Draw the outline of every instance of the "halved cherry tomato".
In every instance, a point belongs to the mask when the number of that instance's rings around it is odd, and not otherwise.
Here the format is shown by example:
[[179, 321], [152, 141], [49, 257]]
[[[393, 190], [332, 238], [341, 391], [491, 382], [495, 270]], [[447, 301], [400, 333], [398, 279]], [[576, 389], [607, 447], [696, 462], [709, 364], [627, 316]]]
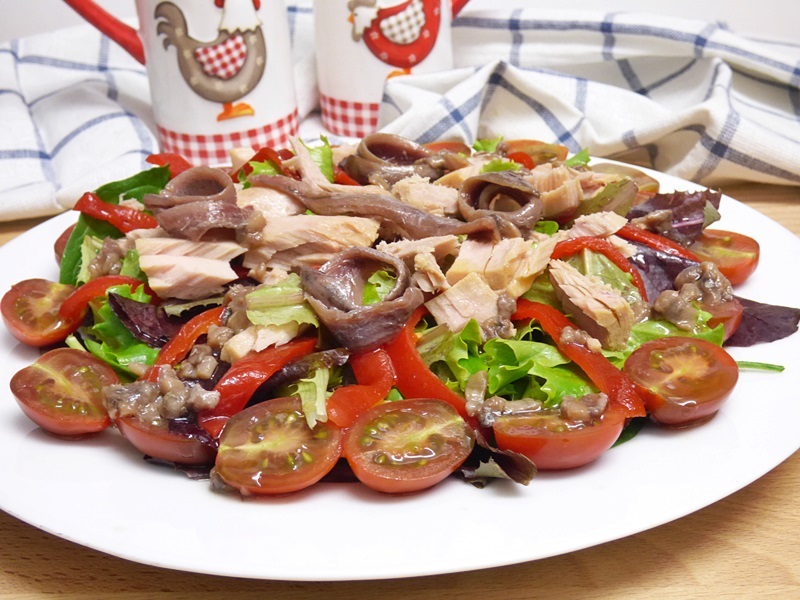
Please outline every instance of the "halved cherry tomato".
[[724, 331], [724, 340], [728, 339], [733, 335], [740, 325], [743, 315], [743, 307], [739, 301], [734, 297], [729, 300], [711, 305], [701, 304], [702, 309], [710, 313], [711, 317], [707, 324], [712, 329], [722, 324]]
[[474, 444], [473, 431], [449, 403], [434, 399], [412, 399], [379, 404], [360, 416], [346, 433], [344, 443], [344, 455], [357, 478], [370, 488], [386, 493], [407, 493], [429, 488], [452, 474], [468, 457]]
[[62, 341], [78, 326], [81, 316], [77, 319], [60, 315], [59, 310], [63, 303], [75, 290], [75, 286], [53, 282], [43, 279], [29, 279], [15, 284], [4, 295], [0, 304], [0, 309], [4, 323], [12, 335], [21, 342], [27, 345], [37, 347], [48, 346]]
[[277, 347], [270, 347], [242, 358], [231, 367], [213, 389], [220, 393], [220, 401], [215, 407], [198, 414], [198, 423], [216, 438], [231, 417], [243, 409], [257, 388], [285, 365], [313, 351], [317, 338], [308, 337], [296, 339]]
[[66, 436], [76, 436], [105, 430], [112, 423], [103, 402], [103, 387], [120, 382], [118, 376], [110, 366], [86, 352], [69, 348], [58, 348], [42, 355], [31, 365], [17, 372], [10, 381], [10, 388], [23, 412], [38, 425], [50, 433]]
[[533, 461], [540, 470], [557, 470], [574, 468], [585, 465], [597, 459], [615, 443], [623, 429], [625, 422], [624, 414], [617, 408], [610, 407], [599, 417], [594, 419], [589, 423], [575, 422], [564, 419], [558, 410], [550, 410], [518, 415], [504, 415], [497, 418], [493, 425], [496, 443], [500, 449], [514, 451], [524, 455]]
[[706, 340], [683, 337], [665, 337], [645, 343], [630, 355], [624, 366], [624, 370], [639, 388], [644, 398], [651, 419], [659, 423], [676, 426], [683, 426], [699, 423], [711, 418], [730, 395], [738, 379], [738, 367], [734, 359], [722, 348]]
[[329, 422], [317, 422], [314, 428], [309, 428], [302, 411], [300, 399], [287, 397], [269, 400], [247, 408], [231, 418], [222, 432], [215, 465], [216, 473], [228, 484], [244, 495], [261, 495], [289, 493], [305, 488], [317, 482], [331, 470], [341, 456], [341, 429]]
[[610, 404], [619, 406], [627, 418], [645, 416], [646, 412], [643, 400], [632, 381], [599, 352], [595, 352], [578, 343], [561, 341], [563, 330], [567, 327], [575, 327], [567, 317], [553, 307], [521, 298], [518, 300], [516, 312], [512, 315], [511, 320], [516, 321], [535, 319], [546, 333], [554, 342], [562, 353], [584, 371], [591, 381], [608, 396]]
[[[61, 318], [73, 323], [80, 323], [87, 312], [89, 302], [97, 297], [105, 295], [109, 288], [118, 285], [130, 285], [132, 290], [143, 284], [141, 280], [131, 277], [119, 275], [109, 275], [94, 279], [78, 287], [61, 303], [58, 313]], [[148, 293], [153, 294], [148, 288]]]
[[75, 223], [63, 231], [59, 236], [54, 244], [54, 251], [56, 259], [56, 263], [60, 266], [61, 260], [70, 237], [76, 226]]
[[456, 141], [437, 141], [423, 144], [425, 148], [433, 152], [440, 152], [445, 151], [468, 156], [472, 155], [472, 148], [464, 142]]
[[143, 422], [137, 417], [130, 415], [116, 419], [115, 423], [121, 433], [137, 450], [150, 457], [183, 465], [212, 465], [216, 454], [215, 450], [198, 439], [170, 431], [166, 425], [161, 426]]
[[558, 242], [554, 248], [551, 258], [558, 259], [572, 255], [584, 249], [588, 249], [602, 254], [621, 270], [631, 275], [634, 284], [637, 288], [642, 299], [647, 302], [647, 291], [641, 273], [625, 258], [623, 254], [606, 239], [590, 236], [582, 236]]
[[501, 142], [507, 156], [516, 153], [523, 153], [529, 156], [532, 160], [534, 164], [541, 164], [551, 162], [555, 160], [565, 161], [569, 152], [566, 146], [559, 144], [546, 143], [536, 140], [518, 139]]
[[109, 222], [121, 232], [126, 233], [138, 229], [151, 229], [159, 226], [155, 217], [142, 211], [126, 206], [112, 204], [104, 201], [93, 193], [87, 192], [74, 204], [74, 209], [94, 218]]
[[386, 350], [379, 348], [369, 352], [351, 355], [349, 361], [358, 382], [357, 385], [342, 386], [336, 389], [328, 399], [326, 404], [327, 414], [331, 421], [341, 427], [348, 427], [355, 421], [357, 417], [385, 398], [394, 384], [396, 378], [392, 362]]
[[701, 260], [713, 262], [722, 274], [729, 280], [732, 285], [738, 285], [744, 282], [757, 268], [760, 256], [760, 246], [756, 240], [743, 234], [721, 230], [705, 229], [696, 241], [690, 246], [690, 250], [696, 254]]
[[150, 155], [145, 159], [149, 163], [158, 166], [167, 166], [170, 171], [171, 178], [173, 178], [184, 171], [192, 167], [192, 165], [182, 156], [176, 153], [163, 152]]

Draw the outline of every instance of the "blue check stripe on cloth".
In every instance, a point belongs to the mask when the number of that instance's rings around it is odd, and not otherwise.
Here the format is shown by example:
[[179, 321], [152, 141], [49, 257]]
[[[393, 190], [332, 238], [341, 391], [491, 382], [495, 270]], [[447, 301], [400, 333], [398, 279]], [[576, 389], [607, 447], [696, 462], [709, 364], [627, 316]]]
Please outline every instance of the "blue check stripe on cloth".
[[76, 196], [106, 181], [127, 176], [145, 167], [144, 157], [158, 149], [155, 138], [147, 124], [149, 117], [148, 89], [144, 68], [106, 38], [99, 35], [87, 35], [84, 27], [60, 32], [58, 37], [42, 36], [0, 45], [0, 215], [4, 220], [53, 214], [71, 206]]
[[574, 152], [586, 147], [593, 155], [632, 160], [681, 177], [716, 187], [735, 180], [800, 185], [800, 46], [744, 38], [716, 24], [637, 13], [596, 13], [555, 10], [470, 11], [468, 7], [454, 23], [454, 54], [457, 70], [443, 75], [398, 77], [387, 82], [380, 120], [385, 129], [423, 141], [452, 137], [470, 142], [479, 137], [531, 138], [565, 144]]
[[[145, 157], [159, 150], [145, 69], [120, 48], [89, 25], [85, 25], [0, 44], [0, 222], [55, 214], [71, 207], [80, 195], [104, 183], [129, 176], [148, 167]], [[300, 116], [306, 116], [317, 104], [313, 48], [311, 0], [294, 0], [287, 3]]]

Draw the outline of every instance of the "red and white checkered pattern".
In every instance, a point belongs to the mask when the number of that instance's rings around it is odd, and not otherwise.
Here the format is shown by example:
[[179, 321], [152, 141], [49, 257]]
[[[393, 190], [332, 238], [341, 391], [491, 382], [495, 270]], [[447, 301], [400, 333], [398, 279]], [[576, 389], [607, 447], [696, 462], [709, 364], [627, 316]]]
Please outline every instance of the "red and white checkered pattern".
[[352, 102], [329, 97], [324, 95], [320, 95], [320, 101], [323, 126], [332, 133], [342, 136], [353, 137], [363, 137], [376, 131], [378, 122], [380, 103], [374, 103]]
[[179, 133], [162, 128], [158, 128], [162, 151], [178, 153], [195, 165], [227, 163], [230, 159], [229, 150], [236, 147], [249, 146], [256, 148], [267, 147], [280, 148], [288, 145], [290, 137], [297, 134], [299, 126], [298, 112], [295, 110], [290, 114], [271, 124], [250, 130], [221, 134], [199, 135]]
[[403, 45], [409, 44], [417, 40], [426, 21], [423, 4], [422, 0], [411, 0], [408, 6], [401, 12], [381, 20], [379, 25], [382, 32], [386, 37], [396, 44]]
[[193, 53], [207, 75], [223, 80], [227, 80], [235, 76], [240, 70], [245, 61], [247, 54], [247, 47], [242, 36], [238, 34], [234, 34], [222, 42], [213, 46], [199, 47]]

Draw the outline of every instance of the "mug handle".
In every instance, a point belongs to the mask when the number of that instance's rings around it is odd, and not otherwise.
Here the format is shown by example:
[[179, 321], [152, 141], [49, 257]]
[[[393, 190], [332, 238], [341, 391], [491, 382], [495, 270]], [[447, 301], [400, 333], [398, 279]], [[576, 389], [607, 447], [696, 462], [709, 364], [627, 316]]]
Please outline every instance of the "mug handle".
[[110, 14], [91, 0], [64, 0], [64, 2], [72, 8], [88, 22], [117, 43], [140, 63], [145, 64], [143, 45], [136, 30]]
[[451, 0], [452, 13], [452, 17], [455, 18], [458, 14], [465, 6], [470, 0]]

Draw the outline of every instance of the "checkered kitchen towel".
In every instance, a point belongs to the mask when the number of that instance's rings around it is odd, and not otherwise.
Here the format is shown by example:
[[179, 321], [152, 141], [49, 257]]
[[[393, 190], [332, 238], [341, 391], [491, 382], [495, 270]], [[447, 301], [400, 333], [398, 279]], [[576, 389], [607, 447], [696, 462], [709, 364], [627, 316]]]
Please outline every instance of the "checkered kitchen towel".
[[470, 142], [478, 137], [530, 138], [562, 143], [574, 152], [587, 147], [592, 155], [622, 158], [713, 187], [737, 180], [800, 185], [800, 46], [748, 39], [717, 24], [643, 14], [531, 9], [508, 11], [470, 11], [469, 6], [454, 23], [454, 56], [458, 69], [444, 74], [397, 77], [387, 82], [379, 123], [386, 129], [424, 142], [448, 137]]
[[[423, 141], [441, 138], [524, 137], [561, 142], [574, 151], [587, 147], [593, 155], [648, 159], [657, 169], [713, 186], [731, 180], [800, 184], [800, 46], [747, 39], [717, 24], [630, 13], [607, 14], [536, 9], [482, 11], [466, 7], [454, 24], [454, 53], [458, 69], [433, 76], [409, 75], [392, 79], [386, 87], [381, 117], [384, 128]], [[0, 45], [0, 220], [49, 215], [68, 208], [83, 191], [147, 167], [144, 158], [157, 149], [144, 69], [113, 44], [87, 26]], [[287, 1], [294, 44], [300, 115], [306, 118], [315, 104], [311, 0]]]
[[[150, 113], [149, 87], [144, 68], [114, 43], [88, 25], [0, 44], [0, 221], [52, 215], [71, 207], [81, 194], [106, 182], [126, 177], [148, 167], [145, 158], [158, 150], [155, 124]], [[300, 116], [306, 116], [317, 104], [313, 57], [311, 0], [297, 0], [287, 4], [294, 53], [295, 75]], [[209, 57], [209, 68], [226, 69], [225, 65]]]

